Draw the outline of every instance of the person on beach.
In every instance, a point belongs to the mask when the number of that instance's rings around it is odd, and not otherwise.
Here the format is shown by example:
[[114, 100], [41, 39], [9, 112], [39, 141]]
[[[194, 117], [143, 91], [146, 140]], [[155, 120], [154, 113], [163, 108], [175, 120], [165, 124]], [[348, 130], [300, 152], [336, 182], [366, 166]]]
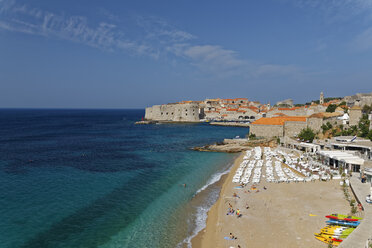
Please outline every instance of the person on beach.
[[242, 216], [239, 209], [237, 209], [236, 212], [236, 214], [238, 218]]
[[266, 190], [267, 190], [266, 186], [264, 186], [263, 189]]
[[249, 209], [249, 206], [247, 202], [246, 205], [246, 209]]
[[236, 237], [231, 233], [230, 232], [229, 238], [232, 239], [237, 239], [237, 237]]
[[236, 194], [236, 193], [233, 193], [233, 197], [241, 198]]

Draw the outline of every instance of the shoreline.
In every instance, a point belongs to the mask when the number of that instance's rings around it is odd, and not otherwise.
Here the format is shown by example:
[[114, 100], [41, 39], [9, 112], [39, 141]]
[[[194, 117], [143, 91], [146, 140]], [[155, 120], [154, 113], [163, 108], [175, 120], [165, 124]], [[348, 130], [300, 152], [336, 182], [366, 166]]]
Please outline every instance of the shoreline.
[[236, 170], [242, 160], [243, 160], [244, 154], [245, 153], [241, 152], [240, 153], [236, 159], [235, 157], [233, 164], [230, 169], [230, 171], [219, 180], [221, 187], [221, 189], [217, 200], [212, 206], [209, 210], [207, 214], [206, 227], [201, 230], [191, 241], [192, 247], [202, 247], [204, 235], [207, 229], [208, 229], [212, 226], [217, 222], [218, 213], [218, 209], [221, 204], [222, 200], [222, 197], [228, 185], [229, 180], [231, 181], [234, 174], [232, 172]]
[[[209, 210], [207, 216], [206, 227], [197, 234], [191, 241], [193, 248], [206, 247], [242, 247], [303, 247], [314, 248], [327, 246], [314, 238], [314, 234], [327, 224], [324, 216], [335, 212], [347, 214], [350, 209], [337, 180], [326, 182], [292, 183], [271, 183], [261, 182], [258, 186], [260, 193], [243, 193], [245, 189], [233, 189], [237, 184], [232, 183], [232, 179], [244, 156], [243, 151], [235, 160], [228, 175], [224, 177], [221, 190], [218, 199]], [[228, 203], [232, 204], [234, 209], [239, 208], [244, 216], [240, 218], [226, 215]], [[229, 241], [224, 239], [231, 232], [239, 239]], [[232, 193], [237, 193], [241, 198], [232, 198]], [[246, 210], [244, 205], [248, 203], [250, 208]], [[267, 186], [268, 190], [263, 190], [263, 186]]]

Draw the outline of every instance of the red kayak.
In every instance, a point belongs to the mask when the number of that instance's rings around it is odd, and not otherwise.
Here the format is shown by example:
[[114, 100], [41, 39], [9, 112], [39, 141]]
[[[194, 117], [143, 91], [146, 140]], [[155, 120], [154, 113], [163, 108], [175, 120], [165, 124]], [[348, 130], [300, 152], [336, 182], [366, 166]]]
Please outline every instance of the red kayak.
[[326, 217], [326, 218], [338, 220], [351, 221], [358, 221], [358, 219], [350, 218], [345, 217], [347, 218], [340, 217], [342, 218], [336, 216], [330, 215], [328, 215], [324, 217]]
[[344, 241], [342, 239], [332, 238], [332, 241], [340, 242]]

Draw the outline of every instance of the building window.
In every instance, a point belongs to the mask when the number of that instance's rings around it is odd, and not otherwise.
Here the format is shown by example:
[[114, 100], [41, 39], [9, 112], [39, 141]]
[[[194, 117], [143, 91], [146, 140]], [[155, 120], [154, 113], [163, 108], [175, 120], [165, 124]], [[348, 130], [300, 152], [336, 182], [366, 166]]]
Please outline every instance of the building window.
[[187, 112], [185, 115], [187, 116]]
[[166, 115], [168, 115], [168, 112], [166, 112]]
[[163, 115], [163, 112], [161, 112], [161, 115]]

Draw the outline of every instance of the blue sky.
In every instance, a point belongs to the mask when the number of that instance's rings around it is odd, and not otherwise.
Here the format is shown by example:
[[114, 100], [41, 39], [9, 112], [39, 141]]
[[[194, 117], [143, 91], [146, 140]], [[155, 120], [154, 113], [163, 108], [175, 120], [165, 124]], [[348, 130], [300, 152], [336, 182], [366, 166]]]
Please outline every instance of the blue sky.
[[167, 1], [133, 1], [63, 0], [45, 1], [0, 0], [0, 107], [93, 108], [141, 108], [151, 105], [186, 100], [199, 100], [218, 97], [224, 98], [241, 97], [272, 103], [281, 99], [292, 98], [299, 103], [319, 98], [319, 91], [324, 91], [326, 96], [340, 96], [372, 91], [372, 0], [275, 0], [193, 1], [189, 0]]

